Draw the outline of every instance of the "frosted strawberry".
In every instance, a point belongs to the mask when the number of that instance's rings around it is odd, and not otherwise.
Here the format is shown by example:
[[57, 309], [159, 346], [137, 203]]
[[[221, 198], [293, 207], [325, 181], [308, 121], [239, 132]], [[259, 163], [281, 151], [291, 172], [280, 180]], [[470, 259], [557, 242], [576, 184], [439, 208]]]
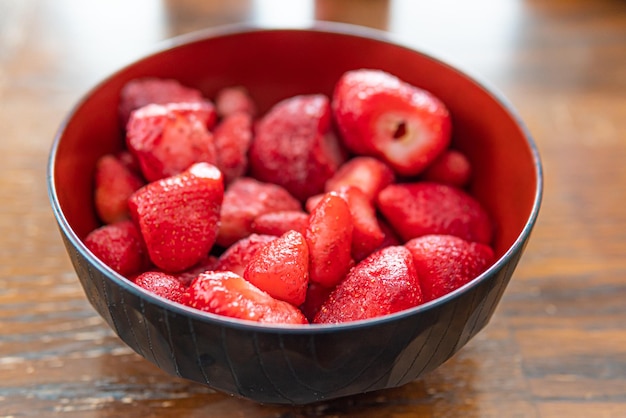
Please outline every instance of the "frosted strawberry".
[[95, 207], [98, 215], [103, 222], [109, 224], [130, 218], [127, 201], [130, 195], [145, 184], [143, 179], [128, 169], [126, 165], [113, 155], [107, 154], [100, 158], [96, 164], [95, 179]]
[[245, 88], [241, 86], [225, 87], [218, 92], [215, 99], [215, 104], [218, 115], [223, 118], [236, 113], [244, 113], [253, 116], [256, 114], [256, 105]]
[[132, 113], [127, 126], [127, 135], [126, 140], [128, 148], [135, 156], [139, 162], [144, 177], [149, 181], [154, 181], [180, 173], [196, 162], [216, 163], [216, 152], [213, 136], [208, 128], [215, 116], [215, 111], [212, 106], [202, 103], [171, 103], [163, 105], [154, 104], [145, 106]]
[[250, 149], [249, 160], [252, 175], [259, 180], [280, 185], [301, 201], [315, 194], [323, 192], [325, 183], [335, 172], [343, 161], [343, 155], [339, 147], [338, 141], [331, 128], [331, 112], [328, 99], [325, 95], [293, 96], [276, 104], [256, 125], [255, 136]]
[[381, 316], [404, 310], [419, 305], [423, 301], [416, 271], [411, 253], [405, 248], [401, 246], [388, 247], [373, 254], [355, 266], [344, 280], [338, 284], [324, 303], [315, 317], [313, 323], [337, 323], [367, 319]]
[[250, 115], [246, 113], [238, 112], [227, 116], [219, 123], [213, 132], [213, 137], [216, 153], [216, 164], [223, 173], [226, 185], [235, 179], [244, 175], [248, 166], [247, 153], [253, 138], [252, 127], [252, 119]]
[[304, 302], [309, 278], [308, 268], [309, 264], [309, 251], [304, 237], [296, 231], [290, 231], [271, 241], [256, 252], [245, 269], [243, 276], [246, 280], [275, 298], [290, 303], [295, 306], [299, 306]]
[[341, 137], [347, 148], [359, 155], [368, 155], [381, 158], [386, 162], [400, 175], [411, 176], [419, 173], [447, 148], [450, 142], [451, 121], [449, 113], [444, 104], [431, 93], [411, 85], [386, 72], [377, 70], [361, 69], [346, 72], [336, 84], [332, 100], [332, 106]]
[[275, 299], [238, 275], [231, 272], [207, 272], [198, 276], [187, 289], [184, 300], [187, 305], [200, 310], [223, 316], [269, 324], [307, 324], [308, 322], [299, 309], [288, 303]]
[[214, 268], [215, 271], [231, 271], [243, 277], [245, 269], [257, 252], [268, 243], [277, 238], [271, 235], [251, 234], [251, 235], [238, 241], [226, 249], [220, 256]]
[[425, 301], [433, 300], [450, 292], [462, 286], [478, 276], [490, 266], [494, 259], [492, 248], [482, 243], [468, 242], [458, 237], [447, 235], [426, 235], [409, 241], [404, 246], [412, 253]]
[[249, 177], [241, 177], [232, 182], [225, 191], [221, 214], [221, 220], [217, 242], [221, 247], [227, 247], [239, 240], [246, 237], [252, 233], [252, 222], [259, 216], [265, 213], [287, 210], [301, 210], [301, 203], [282, 187], [274, 184], [262, 182]]
[[147, 247], [150, 258], [155, 265], [166, 272], [179, 272], [191, 267], [207, 256], [215, 241], [219, 224], [219, 217], [223, 196], [223, 179], [220, 171], [214, 166], [207, 163], [196, 163], [183, 173], [148, 184], [133, 194], [129, 199], [129, 207], [132, 217], [139, 226]]
[[343, 198], [334, 193], [326, 193], [311, 213], [308, 227], [305, 234], [306, 241], [309, 249], [309, 268], [310, 280], [328, 288], [334, 286], [343, 279], [352, 265], [351, 253], [353, 233], [353, 221], [349, 206]]
[[469, 182], [472, 170], [470, 161], [464, 154], [456, 150], [450, 149], [445, 151], [431, 163], [421, 175], [421, 179], [434, 182], [442, 183], [461, 188], [465, 187]]
[[165, 298], [172, 301], [182, 303], [185, 290], [185, 286], [175, 277], [166, 273], [155, 271], [150, 271], [142, 273], [133, 279], [134, 283], [158, 296]]
[[373, 201], [380, 190], [395, 181], [395, 177], [394, 173], [389, 166], [378, 159], [372, 157], [363, 156], [352, 158], [342, 165], [333, 176], [325, 183], [325, 191], [335, 191], [339, 190], [343, 187], [352, 186], [359, 188], [367, 195], [369, 199]]
[[263, 234], [278, 236], [282, 235], [290, 230], [294, 230], [303, 234], [304, 234], [309, 224], [309, 214], [300, 210], [285, 210], [265, 213], [255, 218], [251, 226], [252, 233]]
[[85, 246], [98, 258], [105, 264], [118, 273], [124, 276], [129, 276], [137, 273], [149, 266], [149, 262], [140, 232], [134, 223], [129, 219], [100, 227], [90, 232], [84, 240]]

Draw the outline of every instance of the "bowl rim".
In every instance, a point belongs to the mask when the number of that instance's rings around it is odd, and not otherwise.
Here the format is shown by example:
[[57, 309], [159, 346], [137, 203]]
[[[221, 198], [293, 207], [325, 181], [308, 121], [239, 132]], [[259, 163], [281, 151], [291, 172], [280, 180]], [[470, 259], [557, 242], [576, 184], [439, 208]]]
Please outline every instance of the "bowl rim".
[[[83, 93], [63, 119], [56, 132], [50, 148], [46, 172], [47, 191], [54, 215], [61, 231], [81, 255], [94, 265], [112, 282], [138, 297], [155, 304], [161, 309], [180, 315], [185, 315], [196, 320], [246, 331], [292, 334], [308, 334], [331, 333], [382, 325], [429, 311], [458, 297], [474, 288], [501, 269], [517, 253], [522, 251], [537, 220], [543, 196], [543, 168], [538, 148], [528, 128], [511, 103], [498, 89], [462, 66], [423, 47], [419, 47], [390, 32], [352, 24], [317, 20], [308, 25], [282, 27], [261, 25], [250, 23], [237, 23], [210, 27], [175, 36], [156, 43], [153, 47], [108, 75]], [[91, 253], [71, 227], [60, 206], [54, 177], [57, 153], [63, 135], [73, 117], [92, 95], [118, 75], [136, 63], [187, 45], [212, 39], [258, 32], [315, 32], [362, 38], [406, 49], [452, 70], [475, 84], [496, 101], [510, 116], [521, 131], [532, 157], [536, 180], [536, 184], [532, 207], [524, 226], [513, 243], [488, 269], [474, 279], [444, 296], [409, 309], [379, 317], [343, 323], [294, 325], [284, 324], [267, 324], [227, 317], [198, 310], [166, 299], [150, 292], [133, 283], [106, 265]]]

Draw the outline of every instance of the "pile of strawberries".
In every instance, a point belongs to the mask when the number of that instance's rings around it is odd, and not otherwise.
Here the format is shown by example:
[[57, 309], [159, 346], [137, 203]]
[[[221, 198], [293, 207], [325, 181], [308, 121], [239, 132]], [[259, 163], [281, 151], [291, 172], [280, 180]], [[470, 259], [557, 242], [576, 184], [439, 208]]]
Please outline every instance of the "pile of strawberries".
[[95, 207], [103, 225], [86, 236], [84, 243], [105, 264], [134, 283], [166, 299], [215, 314], [272, 324], [336, 323], [371, 318], [411, 308], [444, 295], [476, 277], [493, 262], [491, 219], [479, 202], [465, 190], [472, 172], [467, 156], [451, 147], [451, 117], [445, 105], [435, 96], [382, 71], [363, 69], [346, 72], [337, 82], [332, 97], [318, 94], [285, 98], [259, 117], [254, 101], [243, 87], [226, 87], [211, 100], [197, 90], [168, 79], [147, 78], [130, 81], [121, 92], [119, 112], [126, 128], [126, 150], [99, 158], [95, 174]]

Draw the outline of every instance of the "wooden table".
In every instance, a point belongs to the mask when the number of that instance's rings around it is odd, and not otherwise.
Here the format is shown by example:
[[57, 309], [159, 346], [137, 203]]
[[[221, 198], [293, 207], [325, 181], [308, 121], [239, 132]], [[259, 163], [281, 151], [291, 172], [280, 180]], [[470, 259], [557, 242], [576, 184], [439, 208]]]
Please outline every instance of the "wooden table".
[[[0, 0], [0, 416], [144, 417], [386, 417], [626, 417], [626, 71], [626, 2], [618, 0], [477, 0], [472, 2], [354, 1], [230, 1], [184, 0], [140, 1]], [[209, 26], [245, 21], [266, 25], [307, 25], [314, 19], [341, 21], [387, 30], [408, 44], [431, 51], [486, 80], [510, 99], [536, 138], [545, 166], [545, 199], [538, 224], [521, 263], [490, 325], [454, 358], [426, 377], [400, 388], [304, 407], [264, 406], [230, 397], [165, 374], [124, 346], [89, 305], [82, 292], [63, 247], [48, 202], [45, 180], [47, 156], [55, 130], [74, 102], [101, 78], [156, 46], [162, 39]]]

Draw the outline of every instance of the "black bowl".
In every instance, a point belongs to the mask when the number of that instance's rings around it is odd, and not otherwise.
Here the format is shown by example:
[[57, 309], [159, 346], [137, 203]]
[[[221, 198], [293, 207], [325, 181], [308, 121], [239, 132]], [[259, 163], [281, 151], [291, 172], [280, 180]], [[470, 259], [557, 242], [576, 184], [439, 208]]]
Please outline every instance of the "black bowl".
[[[501, 97], [459, 70], [432, 57], [396, 43], [384, 33], [342, 24], [320, 23], [309, 29], [262, 29], [238, 26], [208, 30], [174, 39], [166, 47], [118, 71], [90, 91], [69, 114], [56, 136], [49, 159], [48, 176], [49, 197], [67, 250], [89, 302], [128, 346], [168, 373], [204, 384], [223, 392], [265, 403], [302, 404], [403, 385], [438, 367], [458, 351], [488, 323], [516, 267], [538, 215], [542, 188], [542, 171], [537, 149], [517, 115]], [[168, 301], [139, 288], [103, 264], [88, 251], [81, 239], [99, 224], [92, 204], [94, 164], [101, 155], [122, 149], [124, 141], [116, 109], [121, 88], [130, 79], [146, 76], [174, 78], [213, 97], [219, 88], [230, 85], [246, 85], [262, 113], [279, 100], [296, 94], [319, 93], [331, 94], [335, 82], [345, 71], [358, 68], [380, 68], [438, 95], [450, 109], [454, 125], [453, 144], [468, 155], [474, 167], [471, 192], [485, 205], [497, 224], [494, 246], [497, 262], [477, 279], [444, 297], [415, 308], [381, 318], [337, 325], [285, 326], [266, 326], [204, 313]]]

